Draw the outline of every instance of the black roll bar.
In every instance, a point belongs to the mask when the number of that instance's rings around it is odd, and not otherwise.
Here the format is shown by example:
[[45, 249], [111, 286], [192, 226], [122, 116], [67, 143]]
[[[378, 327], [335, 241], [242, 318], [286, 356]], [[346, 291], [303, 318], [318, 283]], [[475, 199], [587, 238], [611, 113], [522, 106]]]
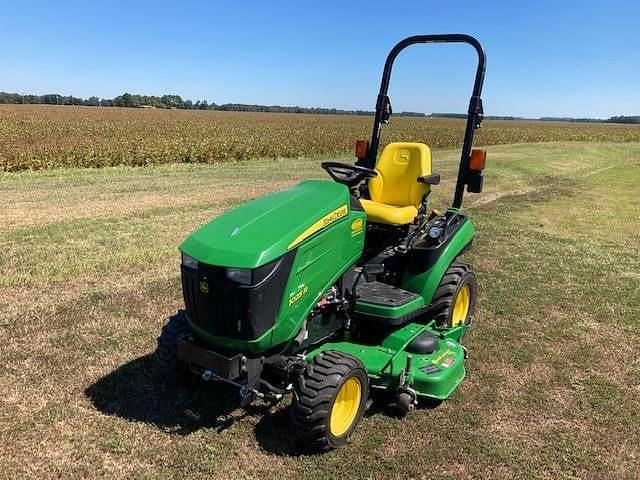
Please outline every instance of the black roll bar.
[[395, 45], [389, 53], [385, 62], [380, 88], [376, 104], [376, 110], [371, 139], [365, 159], [359, 159], [355, 164], [374, 169], [376, 163], [379, 146], [381, 127], [390, 113], [389, 100], [387, 95], [393, 64], [398, 54], [407, 47], [419, 43], [466, 43], [474, 47], [478, 55], [478, 61], [472, 95], [470, 99], [460, 163], [453, 204], [453, 208], [460, 208], [462, 201], [465, 186], [468, 180], [469, 162], [475, 129], [480, 127], [483, 116], [483, 109], [481, 96], [484, 80], [486, 61], [486, 56], [483, 48], [477, 39], [469, 35], [463, 34], [437, 34], [433, 35], [419, 35], [406, 38]]

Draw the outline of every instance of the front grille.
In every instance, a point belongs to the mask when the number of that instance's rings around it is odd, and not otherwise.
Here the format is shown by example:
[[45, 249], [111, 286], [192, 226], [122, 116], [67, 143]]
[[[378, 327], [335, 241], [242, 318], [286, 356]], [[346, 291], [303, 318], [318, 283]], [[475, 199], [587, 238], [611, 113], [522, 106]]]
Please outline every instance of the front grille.
[[[225, 338], [245, 340], [252, 340], [258, 338], [274, 325], [283, 294], [295, 256], [294, 250], [279, 259], [255, 270], [270, 272], [255, 285], [248, 286], [236, 284], [226, 278], [226, 268], [199, 264], [198, 270], [182, 267], [182, 280], [184, 300], [188, 315], [191, 321], [208, 334]], [[201, 282], [206, 282], [206, 288], [201, 288]]]

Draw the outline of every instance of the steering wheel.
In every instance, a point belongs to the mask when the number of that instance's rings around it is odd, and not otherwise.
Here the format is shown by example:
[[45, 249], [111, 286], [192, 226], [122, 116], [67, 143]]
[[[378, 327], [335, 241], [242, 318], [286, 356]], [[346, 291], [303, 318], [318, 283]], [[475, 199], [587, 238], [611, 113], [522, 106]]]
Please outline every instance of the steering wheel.
[[321, 162], [321, 167], [326, 170], [333, 180], [337, 182], [345, 185], [350, 188], [356, 185], [366, 178], [372, 178], [377, 176], [378, 174], [375, 170], [361, 166], [337, 162]]

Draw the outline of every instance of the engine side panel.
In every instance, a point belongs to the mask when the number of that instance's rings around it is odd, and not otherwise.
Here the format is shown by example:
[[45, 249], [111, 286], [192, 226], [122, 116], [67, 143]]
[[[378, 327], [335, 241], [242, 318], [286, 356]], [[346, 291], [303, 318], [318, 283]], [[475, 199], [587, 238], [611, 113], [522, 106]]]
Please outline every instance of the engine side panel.
[[364, 244], [365, 215], [362, 211], [350, 210], [349, 214], [340, 221], [327, 228], [321, 233], [300, 244], [287, 286], [285, 290], [272, 340], [273, 345], [280, 344], [294, 337], [313, 308], [324, 294], [361, 256]]

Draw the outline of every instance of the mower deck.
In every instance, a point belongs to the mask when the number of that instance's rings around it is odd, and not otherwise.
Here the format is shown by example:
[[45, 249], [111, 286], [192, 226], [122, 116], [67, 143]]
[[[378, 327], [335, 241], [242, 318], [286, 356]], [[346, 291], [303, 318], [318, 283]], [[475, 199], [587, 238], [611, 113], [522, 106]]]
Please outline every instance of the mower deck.
[[[411, 323], [385, 337], [381, 345], [368, 345], [350, 341], [325, 344], [307, 355], [308, 361], [321, 352], [329, 350], [338, 350], [359, 359], [366, 367], [371, 383], [371, 387], [388, 390], [411, 389], [420, 397], [443, 400], [450, 396], [465, 376], [464, 362], [466, 355], [464, 347], [453, 338], [462, 334], [462, 328], [445, 331], [433, 328], [431, 324], [427, 326]], [[417, 339], [422, 340], [421, 336], [428, 337], [426, 342], [413, 342]]]

